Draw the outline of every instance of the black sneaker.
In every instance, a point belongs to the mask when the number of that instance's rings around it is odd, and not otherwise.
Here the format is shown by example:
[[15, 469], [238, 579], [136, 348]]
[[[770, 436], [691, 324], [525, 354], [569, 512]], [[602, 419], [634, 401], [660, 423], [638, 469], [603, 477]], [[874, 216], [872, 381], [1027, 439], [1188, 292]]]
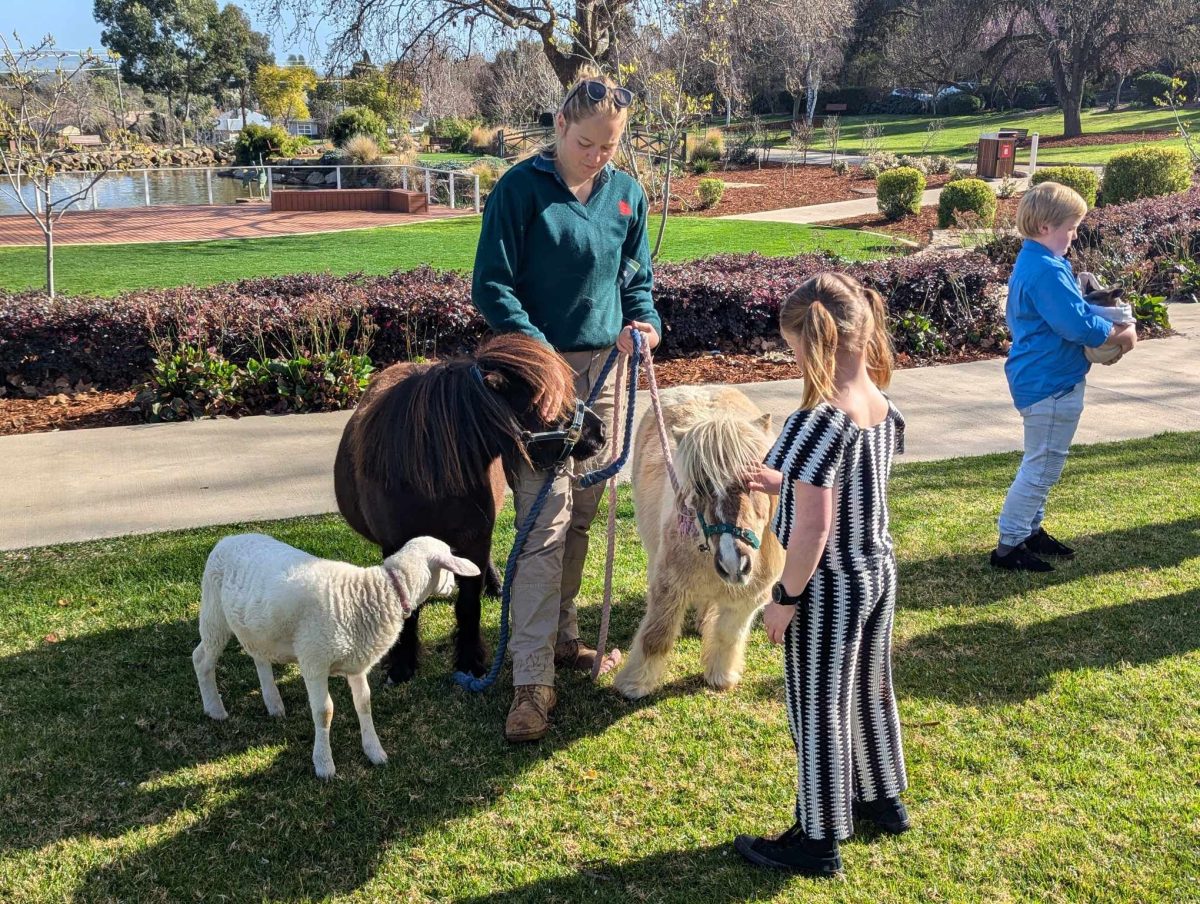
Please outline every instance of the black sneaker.
[[854, 801], [852, 805], [854, 818], [872, 822], [881, 830], [889, 834], [898, 835], [910, 829], [911, 825], [904, 803], [898, 798], [884, 798], [871, 801]]
[[798, 822], [791, 828], [776, 838], [738, 835], [734, 842], [735, 849], [748, 861], [758, 866], [797, 873], [812, 877], [831, 877], [843, 870], [837, 840], [809, 840]]
[[990, 564], [994, 567], [1009, 570], [1039, 572], [1050, 572], [1055, 570], [1053, 566], [1038, 557], [1028, 550], [1023, 542], [1022, 544], [1001, 555], [997, 549], [991, 553]]
[[1043, 556], [1052, 556], [1071, 560], [1075, 555], [1075, 550], [1052, 537], [1040, 526], [1039, 529], [1025, 540], [1023, 545], [1031, 552]]

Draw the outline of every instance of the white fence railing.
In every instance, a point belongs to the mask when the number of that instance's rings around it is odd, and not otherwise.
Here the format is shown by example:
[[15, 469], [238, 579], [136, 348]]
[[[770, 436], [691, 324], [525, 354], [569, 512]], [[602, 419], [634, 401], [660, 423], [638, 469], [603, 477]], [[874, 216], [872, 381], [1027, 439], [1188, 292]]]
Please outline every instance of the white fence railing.
[[[387, 187], [423, 191], [430, 205], [441, 204], [454, 208], [471, 206], [477, 214], [481, 208], [480, 183], [478, 173], [401, 164], [312, 165], [145, 168], [114, 170], [104, 175], [74, 207], [94, 210], [139, 207], [229, 204], [247, 200], [268, 200], [275, 189], [299, 190], [352, 187], [378, 188]], [[95, 177], [95, 172], [73, 171], [56, 174], [52, 187], [52, 197], [69, 197]], [[0, 214], [24, 212], [7, 177], [0, 177]], [[41, 213], [42, 197], [27, 180], [18, 186], [24, 200]], [[318, 174], [323, 178], [311, 183], [307, 180]], [[61, 193], [53, 192], [61, 185]]]

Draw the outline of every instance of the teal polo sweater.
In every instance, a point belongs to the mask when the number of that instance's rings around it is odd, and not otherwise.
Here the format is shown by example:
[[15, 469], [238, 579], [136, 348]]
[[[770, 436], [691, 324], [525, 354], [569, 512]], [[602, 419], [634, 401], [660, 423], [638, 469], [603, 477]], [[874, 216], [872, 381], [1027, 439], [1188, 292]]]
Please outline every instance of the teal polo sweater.
[[557, 174], [552, 157], [542, 154], [516, 164], [498, 180], [487, 200], [473, 273], [472, 300], [492, 328], [499, 332], [522, 332], [563, 351], [598, 349], [613, 345], [623, 325], [633, 320], [652, 323], [661, 335], [663, 327], [652, 301], [653, 277], [647, 237], [648, 206], [643, 190], [633, 178], [609, 165], [597, 175], [588, 203], [582, 205]]

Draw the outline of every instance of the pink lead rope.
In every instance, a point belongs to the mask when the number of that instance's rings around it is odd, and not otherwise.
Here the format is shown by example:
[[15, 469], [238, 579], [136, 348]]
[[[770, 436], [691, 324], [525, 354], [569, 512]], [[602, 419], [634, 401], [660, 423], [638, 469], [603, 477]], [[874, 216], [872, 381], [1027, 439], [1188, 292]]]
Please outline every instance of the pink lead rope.
[[[617, 475], [613, 474], [608, 483], [608, 506], [607, 549], [604, 594], [596, 657], [592, 669], [592, 681], [621, 662], [622, 655], [619, 649], [612, 649], [606, 668], [605, 653], [611, 610], [616, 537]], [[647, 342], [642, 350], [658, 435], [663, 451], [666, 469], [677, 500], [681, 500], [679, 479], [674, 467], [656, 380], [651, 352]], [[612, 426], [613, 462], [619, 456], [621, 445], [621, 410], [622, 384], [627, 368], [618, 363]], [[685, 537], [698, 534], [695, 513], [679, 502], [679, 530]]]

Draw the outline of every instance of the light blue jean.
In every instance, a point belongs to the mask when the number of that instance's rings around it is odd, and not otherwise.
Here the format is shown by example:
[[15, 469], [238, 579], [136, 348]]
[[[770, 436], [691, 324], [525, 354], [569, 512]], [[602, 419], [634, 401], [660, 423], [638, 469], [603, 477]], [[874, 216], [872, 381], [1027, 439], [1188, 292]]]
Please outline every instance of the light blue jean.
[[1084, 407], [1085, 382], [1081, 380], [1075, 386], [1019, 410], [1024, 422], [1024, 456], [1015, 479], [1008, 492], [999, 517], [1000, 545], [1017, 547], [1041, 526], [1044, 516], [1044, 504], [1051, 489], [1059, 480]]

